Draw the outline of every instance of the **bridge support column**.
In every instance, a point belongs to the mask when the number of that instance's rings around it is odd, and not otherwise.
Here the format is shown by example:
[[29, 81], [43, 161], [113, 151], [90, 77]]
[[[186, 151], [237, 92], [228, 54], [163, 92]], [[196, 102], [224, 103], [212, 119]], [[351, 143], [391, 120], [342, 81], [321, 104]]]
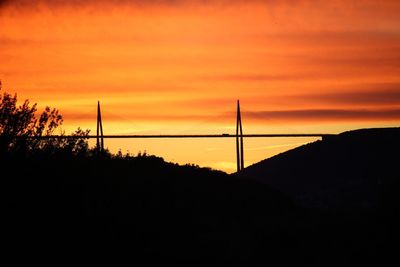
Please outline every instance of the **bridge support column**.
[[237, 172], [242, 171], [240, 170], [244, 169], [244, 156], [243, 137], [243, 133], [242, 126], [240, 108], [240, 104], [238, 99], [237, 104], [237, 113], [236, 132], [236, 145], [237, 165]]
[[104, 151], [104, 145], [103, 130], [102, 123], [100, 106], [100, 102], [98, 100], [97, 115], [97, 125], [96, 146], [97, 152], [99, 155], [103, 153]]

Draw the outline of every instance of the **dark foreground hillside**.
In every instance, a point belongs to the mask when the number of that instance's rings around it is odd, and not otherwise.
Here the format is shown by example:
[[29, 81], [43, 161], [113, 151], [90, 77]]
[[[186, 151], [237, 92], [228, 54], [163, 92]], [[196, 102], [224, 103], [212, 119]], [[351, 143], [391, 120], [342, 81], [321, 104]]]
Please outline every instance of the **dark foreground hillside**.
[[388, 129], [351, 132], [290, 151], [246, 169], [240, 177], [193, 166], [180, 166], [168, 163], [157, 157], [104, 158], [71, 156], [45, 157], [18, 157], [1, 159], [3, 172], [1, 186], [7, 209], [3, 216], [3, 241], [6, 245], [4, 253], [14, 265], [29, 264], [52, 265], [99, 265], [197, 266], [214, 265], [247, 266], [383, 266], [397, 262], [399, 221], [397, 216], [399, 199], [398, 154], [391, 154], [398, 149], [399, 129]]
[[400, 179], [399, 165], [400, 161], [400, 128], [383, 128], [381, 129], [364, 129], [347, 132], [296, 148], [248, 167], [241, 173], [241, 177], [261, 182], [284, 193], [294, 199], [296, 204], [306, 208], [316, 208], [324, 210], [371, 210], [381, 208], [388, 205], [390, 192], [398, 192]]
[[347, 132], [296, 148], [248, 167], [238, 176], [245, 181], [251, 180], [260, 182], [290, 197], [295, 205], [301, 208], [305, 217], [292, 223], [296, 226], [303, 225], [297, 236], [304, 245], [303, 249], [315, 252], [317, 265], [324, 266], [331, 264], [356, 266], [369, 265], [382, 265], [399, 263], [398, 259], [400, 214], [400, 173], [399, 169], [400, 157], [400, 128], [384, 128], [382, 129], [364, 129]]
[[126, 264], [145, 263], [152, 265], [184, 264], [193, 265], [226, 264], [250, 265], [259, 259], [263, 261], [280, 262], [282, 248], [294, 246], [286, 225], [296, 213], [290, 201], [281, 194], [255, 182], [233, 179], [224, 173], [191, 166], [178, 166], [154, 157], [139, 157], [127, 159], [65, 159], [5, 160], [3, 167], [11, 170], [10, 175], [1, 179], [10, 211], [6, 217], [8, 249], [17, 255], [12, 257], [14, 262], [39, 262], [57, 265], [64, 262]]

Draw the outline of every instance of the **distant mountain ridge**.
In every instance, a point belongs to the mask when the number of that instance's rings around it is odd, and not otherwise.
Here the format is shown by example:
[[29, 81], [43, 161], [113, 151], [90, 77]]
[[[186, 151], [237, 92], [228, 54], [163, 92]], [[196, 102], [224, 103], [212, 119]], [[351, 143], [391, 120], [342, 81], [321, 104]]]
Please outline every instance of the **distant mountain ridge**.
[[371, 129], [362, 129], [346, 132], [333, 136], [329, 136], [318, 141], [298, 147], [247, 167], [238, 175], [243, 178], [253, 179], [266, 184], [272, 188], [280, 191], [291, 197], [297, 205], [307, 208], [342, 210], [368, 210], [375, 209], [382, 205], [387, 197], [386, 192], [393, 186], [398, 186], [400, 178], [399, 172], [400, 128], [375, 128]]

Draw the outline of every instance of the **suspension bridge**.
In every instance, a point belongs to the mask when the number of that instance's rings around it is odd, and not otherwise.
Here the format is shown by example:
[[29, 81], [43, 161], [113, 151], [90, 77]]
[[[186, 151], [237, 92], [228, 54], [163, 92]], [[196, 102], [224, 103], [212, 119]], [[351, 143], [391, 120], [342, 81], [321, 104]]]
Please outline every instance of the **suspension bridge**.
[[51, 139], [55, 138], [64, 139], [75, 139], [79, 138], [92, 139], [96, 139], [96, 146], [97, 150], [100, 154], [104, 152], [104, 139], [140, 139], [155, 138], [159, 139], [170, 138], [236, 138], [236, 148], [237, 170], [238, 172], [244, 169], [244, 147], [243, 138], [271, 138], [294, 137], [292, 138], [301, 137], [320, 137], [324, 138], [329, 136], [333, 136], [334, 134], [319, 133], [293, 134], [243, 134], [243, 130], [241, 117], [240, 104], [238, 99], [237, 104], [236, 133], [234, 134], [187, 134], [151, 135], [104, 135], [101, 115], [100, 102], [98, 102], [97, 109], [97, 126], [96, 135], [86, 135], [82, 136], [76, 135], [51, 135], [47, 136], [33, 137], [39, 139]]

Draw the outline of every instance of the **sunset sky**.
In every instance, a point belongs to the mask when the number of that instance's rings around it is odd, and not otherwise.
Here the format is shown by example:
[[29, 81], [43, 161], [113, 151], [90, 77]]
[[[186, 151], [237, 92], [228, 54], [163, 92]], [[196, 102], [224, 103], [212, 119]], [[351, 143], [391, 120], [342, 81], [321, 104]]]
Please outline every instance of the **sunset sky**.
[[[58, 108], [64, 116], [63, 129], [68, 133], [79, 127], [91, 129], [95, 133], [97, 100], [102, 103], [104, 134], [209, 134], [235, 133], [236, 100], [240, 98], [244, 133], [335, 133], [358, 128], [400, 126], [400, 0], [334, 0], [298, 1], [290, 0], [246, 1], [113, 0], [71, 1], [51, 0], [0, 0], [0, 79], [3, 84], [3, 91], [17, 93], [20, 100], [28, 98], [42, 109], [46, 105]], [[235, 139], [197, 140], [164, 140], [106, 140], [106, 145], [114, 152], [119, 149], [133, 153], [143, 151], [164, 157], [168, 161], [199, 164], [231, 172], [235, 170]], [[314, 139], [245, 139], [245, 166]]]

